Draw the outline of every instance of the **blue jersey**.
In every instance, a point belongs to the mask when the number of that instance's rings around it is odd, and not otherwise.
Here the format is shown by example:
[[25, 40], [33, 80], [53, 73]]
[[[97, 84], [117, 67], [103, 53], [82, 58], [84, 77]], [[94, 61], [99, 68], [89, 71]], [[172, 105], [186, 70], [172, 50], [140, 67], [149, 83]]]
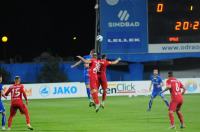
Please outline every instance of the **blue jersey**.
[[158, 92], [162, 91], [162, 87], [161, 83], [163, 83], [163, 82], [160, 76], [159, 75], [157, 76], [153, 76], [155, 75], [151, 76], [151, 80], [153, 87], [153, 92]]
[[[1, 96], [0, 98], [0, 113], [3, 112], [5, 112], [5, 108], [2, 101], [1, 100]], [[0, 93], [3, 89], [3, 86], [4, 85], [0, 84]]]
[[[3, 89], [3, 86], [4, 85], [0, 84], [0, 93]], [[1, 96], [0, 99], [1, 101]]]
[[[86, 84], [89, 84], [89, 64], [84, 64], [84, 80]], [[91, 55], [87, 55], [83, 57], [84, 59], [89, 60], [93, 57]]]

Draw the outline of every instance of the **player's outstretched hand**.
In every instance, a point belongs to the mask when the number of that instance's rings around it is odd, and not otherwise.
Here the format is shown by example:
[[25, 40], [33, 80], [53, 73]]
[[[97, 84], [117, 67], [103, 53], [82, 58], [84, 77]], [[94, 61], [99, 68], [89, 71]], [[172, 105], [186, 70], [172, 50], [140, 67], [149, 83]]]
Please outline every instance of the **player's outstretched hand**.
[[72, 68], [74, 68], [74, 65], [69, 66]]
[[26, 105], [28, 105], [28, 101], [26, 101]]
[[81, 58], [81, 56], [76, 56], [77, 58]]

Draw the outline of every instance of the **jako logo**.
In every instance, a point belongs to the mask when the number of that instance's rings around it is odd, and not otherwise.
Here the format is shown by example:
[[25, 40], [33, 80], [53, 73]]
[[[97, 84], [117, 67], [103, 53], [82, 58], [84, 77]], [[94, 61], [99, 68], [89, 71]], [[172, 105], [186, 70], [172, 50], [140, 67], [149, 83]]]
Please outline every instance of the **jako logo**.
[[69, 94], [75, 94], [79, 91], [78, 90], [76, 86], [63, 86], [65, 87], [59, 86], [57, 87], [56, 85], [53, 89], [53, 94], [56, 95]]
[[120, 10], [118, 14], [118, 19], [119, 17], [120, 21], [127, 21], [128, 20], [130, 16], [127, 10]]
[[39, 91], [41, 96], [46, 97], [44, 96], [48, 96], [50, 92], [50, 88], [47, 86], [41, 86], [40, 91]]

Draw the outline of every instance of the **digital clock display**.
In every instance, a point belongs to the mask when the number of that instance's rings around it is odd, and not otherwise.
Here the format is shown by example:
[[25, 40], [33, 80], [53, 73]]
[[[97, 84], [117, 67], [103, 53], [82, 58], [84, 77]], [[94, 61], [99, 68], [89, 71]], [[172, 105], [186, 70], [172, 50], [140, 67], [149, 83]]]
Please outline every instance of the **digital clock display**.
[[200, 43], [200, 0], [148, 0], [148, 22], [149, 42], [150, 44], [154, 44], [177, 43]]

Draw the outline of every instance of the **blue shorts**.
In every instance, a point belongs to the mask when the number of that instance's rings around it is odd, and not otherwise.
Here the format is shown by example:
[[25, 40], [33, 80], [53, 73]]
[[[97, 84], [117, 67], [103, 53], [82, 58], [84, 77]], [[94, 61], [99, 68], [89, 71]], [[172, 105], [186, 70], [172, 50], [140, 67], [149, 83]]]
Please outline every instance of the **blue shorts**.
[[90, 84], [89, 77], [90, 76], [86, 75], [84, 77], [84, 81], [86, 85], [89, 85]]
[[156, 98], [156, 96], [161, 96], [159, 97], [164, 98], [165, 97], [163, 93], [161, 95], [160, 92], [162, 91], [158, 91], [154, 92], [153, 90], [151, 97], [152, 95], [152, 98]]
[[2, 101], [0, 101], [0, 113], [5, 112], [5, 108]]

